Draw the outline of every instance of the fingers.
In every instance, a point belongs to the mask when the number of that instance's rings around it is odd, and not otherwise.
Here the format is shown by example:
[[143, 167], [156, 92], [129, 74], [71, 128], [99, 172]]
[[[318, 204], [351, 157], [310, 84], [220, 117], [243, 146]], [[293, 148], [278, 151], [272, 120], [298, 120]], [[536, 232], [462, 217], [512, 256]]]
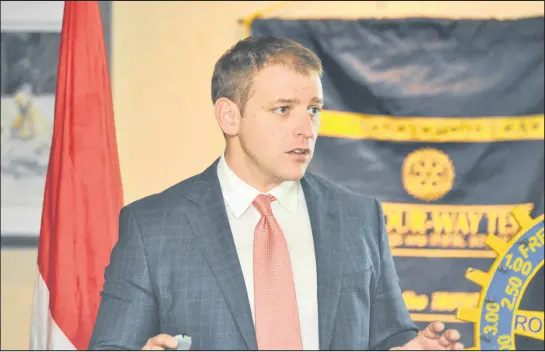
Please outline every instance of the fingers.
[[166, 348], [176, 348], [178, 343], [177, 340], [173, 337], [169, 335], [165, 334], [161, 334], [149, 339], [146, 344], [142, 349], [143, 350], [163, 350]]
[[441, 335], [438, 341], [443, 347], [454, 347], [450, 345], [454, 345], [460, 338], [460, 334], [455, 330], [450, 329], [445, 332], [445, 333]]
[[442, 322], [436, 321], [429, 324], [421, 333], [424, 337], [430, 340], [434, 340], [436, 348], [440, 349], [457, 350], [461, 350], [465, 347], [459, 341], [461, 337], [460, 333], [456, 330], [452, 329], [447, 330], [443, 333], [445, 326]]
[[427, 338], [433, 340], [435, 340], [439, 338], [438, 334], [442, 332], [443, 331], [445, 327], [443, 323], [439, 321], [437, 321], [430, 323], [421, 333]]
[[456, 342], [458, 343], [453, 344], [451, 348], [451, 350], [462, 350], [464, 349], [464, 345], [462, 343]]

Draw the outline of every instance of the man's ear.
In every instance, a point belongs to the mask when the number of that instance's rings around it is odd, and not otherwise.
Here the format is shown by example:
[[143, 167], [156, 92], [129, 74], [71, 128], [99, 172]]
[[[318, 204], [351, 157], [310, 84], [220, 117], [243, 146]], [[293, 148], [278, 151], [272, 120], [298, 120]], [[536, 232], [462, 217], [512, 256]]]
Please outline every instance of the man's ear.
[[239, 110], [237, 106], [232, 100], [225, 98], [219, 98], [215, 104], [215, 115], [219, 125], [225, 135], [230, 136], [236, 136], [238, 133], [240, 118], [240, 114]]

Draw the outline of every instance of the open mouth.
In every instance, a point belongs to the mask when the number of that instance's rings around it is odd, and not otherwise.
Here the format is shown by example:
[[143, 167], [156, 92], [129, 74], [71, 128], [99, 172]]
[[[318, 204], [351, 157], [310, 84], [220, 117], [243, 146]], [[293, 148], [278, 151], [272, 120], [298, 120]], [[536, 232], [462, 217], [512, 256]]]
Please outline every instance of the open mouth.
[[304, 148], [297, 148], [288, 152], [288, 154], [299, 155], [309, 155], [310, 153], [310, 149]]

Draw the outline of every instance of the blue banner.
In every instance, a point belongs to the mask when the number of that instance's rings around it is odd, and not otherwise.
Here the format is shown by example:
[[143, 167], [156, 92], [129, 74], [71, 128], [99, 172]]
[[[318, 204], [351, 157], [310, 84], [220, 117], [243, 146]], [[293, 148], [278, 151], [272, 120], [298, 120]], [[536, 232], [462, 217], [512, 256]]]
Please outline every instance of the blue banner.
[[[317, 53], [324, 66], [323, 82], [325, 103], [315, 155], [309, 169], [360, 193], [377, 197], [383, 205], [389, 237], [405, 301], [415, 322], [421, 329], [434, 320], [440, 320], [463, 333], [462, 342], [469, 347], [474, 345], [474, 338], [481, 331], [474, 331], [474, 324], [457, 319], [456, 310], [461, 307], [477, 307], [482, 288], [465, 277], [468, 267], [487, 272], [498, 256], [485, 241], [490, 233], [506, 243], [522, 229], [511, 212], [519, 205], [535, 219], [544, 212], [544, 23], [541, 17], [512, 20], [457, 20], [424, 18], [372, 20], [304, 20], [256, 19], [252, 24], [252, 36], [271, 35], [293, 39]], [[543, 326], [543, 269], [531, 280], [522, 300], [525, 311], [539, 312]], [[516, 335], [516, 349], [543, 349], [543, 338]]]

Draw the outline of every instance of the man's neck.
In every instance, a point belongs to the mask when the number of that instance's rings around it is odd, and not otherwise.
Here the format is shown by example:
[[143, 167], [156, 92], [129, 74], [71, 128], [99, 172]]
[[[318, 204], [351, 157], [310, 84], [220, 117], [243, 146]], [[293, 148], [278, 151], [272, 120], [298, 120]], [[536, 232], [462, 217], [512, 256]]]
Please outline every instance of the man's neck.
[[245, 162], [242, 157], [240, 159], [233, 156], [227, 148], [224, 155], [227, 166], [231, 169], [232, 172], [236, 174], [239, 178], [252, 187], [263, 193], [266, 193], [280, 185], [282, 181], [277, 179], [273, 180], [270, 178], [263, 177], [263, 175], [259, 173], [259, 171], [251, 167], [249, 162]]

